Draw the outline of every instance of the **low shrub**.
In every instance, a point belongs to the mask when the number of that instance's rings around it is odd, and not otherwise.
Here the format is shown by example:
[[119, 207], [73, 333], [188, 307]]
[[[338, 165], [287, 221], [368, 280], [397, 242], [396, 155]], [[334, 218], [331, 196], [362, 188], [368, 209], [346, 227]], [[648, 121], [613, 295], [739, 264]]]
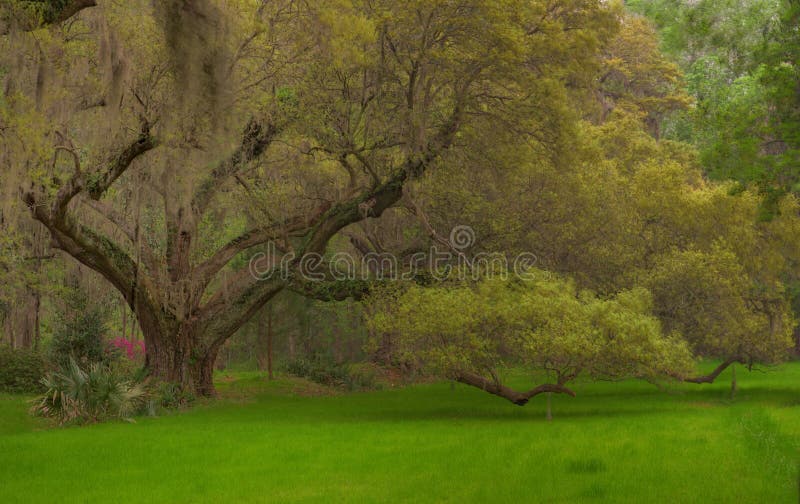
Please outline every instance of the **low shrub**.
[[88, 370], [82, 369], [75, 359], [71, 358], [59, 371], [47, 373], [42, 380], [46, 392], [34, 400], [33, 413], [37, 415], [56, 419], [60, 424], [75, 423], [91, 423], [113, 418], [129, 420], [147, 405], [147, 392], [143, 383], [133, 383], [127, 377], [108, 366], [98, 363], [89, 364]]
[[379, 381], [383, 371], [381, 367], [374, 363], [370, 362], [357, 363], [351, 364], [347, 367], [351, 388], [370, 389], [380, 388]]
[[316, 383], [333, 387], [347, 388], [351, 390], [375, 388], [380, 369], [376, 365], [369, 363], [341, 364], [329, 359], [321, 358], [305, 359], [301, 358], [290, 362], [286, 366], [286, 372], [295, 376], [306, 378]]
[[57, 315], [53, 336], [50, 346], [51, 359], [62, 367], [66, 367], [70, 359], [74, 359], [82, 366], [99, 362], [107, 362], [116, 356], [108, 352], [109, 348], [104, 340], [104, 336], [107, 332], [107, 327], [109, 316], [108, 308], [104, 304], [89, 300], [78, 291], [67, 293], [65, 300], [70, 309]]
[[288, 363], [285, 370], [290, 374], [300, 377], [306, 378], [317, 383], [329, 386], [337, 387], [346, 385], [347, 381], [347, 371], [345, 367], [334, 362], [335, 361], [320, 358], [308, 359], [301, 358]]
[[130, 340], [124, 337], [118, 337], [108, 342], [109, 350], [117, 354], [121, 358], [125, 358], [131, 361], [143, 361], [146, 353], [144, 341], [136, 341]]
[[175, 409], [189, 405], [196, 400], [194, 395], [177, 384], [168, 382], [160, 382], [151, 386], [151, 403], [148, 408], [151, 414], [152, 414], [160, 408], [167, 409]]
[[0, 345], [0, 391], [14, 393], [39, 392], [43, 389], [41, 382], [46, 370], [46, 360], [38, 351], [24, 349], [13, 349], [6, 345]]

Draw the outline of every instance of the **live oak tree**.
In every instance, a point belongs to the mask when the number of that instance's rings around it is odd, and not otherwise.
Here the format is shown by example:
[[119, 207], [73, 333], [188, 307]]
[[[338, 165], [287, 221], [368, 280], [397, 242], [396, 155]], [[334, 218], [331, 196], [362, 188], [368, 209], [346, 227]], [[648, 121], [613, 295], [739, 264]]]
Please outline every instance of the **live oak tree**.
[[[573, 282], [544, 271], [532, 269], [525, 272], [522, 278], [489, 278], [474, 284], [452, 281], [433, 287], [410, 286], [406, 288], [376, 292], [372, 298], [373, 312], [370, 323], [376, 331], [392, 333], [397, 358], [408, 361], [427, 371], [483, 390], [521, 406], [537, 395], [546, 392], [575, 395], [568, 383], [582, 376], [597, 379], [639, 378], [651, 381], [686, 376], [691, 370], [691, 352], [679, 335], [665, 335], [657, 318], [650, 314], [651, 300], [647, 291], [640, 289], [622, 292], [613, 298], [601, 299], [586, 291], [579, 291]], [[533, 375], [552, 380], [519, 392], [503, 383], [500, 370], [515, 366], [522, 367]]]
[[792, 331], [794, 323], [788, 301], [783, 292], [764, 289], [759, 292], [733, 253], [718, 247], [708, 252], [690, 250], [670, 253], [661, 258], [650, 273], [647, 282], [653, 292], [658, 308], [657, 313], [667, 329], [680, 332], [691, 345], [696, 355], [720, 357], [723, 362], [712, 375], [693, 377], [689, 380], [699, 383], [712, 382], [720, 372], [733, 363], [752, 365], [758, 363], [771, 364], [785, 359], [792, 344]]
[[[465, 1], [218, 2], [195, 0], [176, 2], [62, 2], [30, 24], [7, 27], [2, 38], [3, 85], [0, 133], [13, 181], [21, 182], [23, 201], [52, 237], [52, 245], [101, 274], [125, 299], [135, 313], [147, 344], [147, 364], [152, 374], [205, 395], [213, 394], [212, 366], [222, 344], [280, 290], [289, 287], [323, 298], [345, 298], [351, 285], [308, 286], [296, 272], [305, 253], [324, 253], [330, 240], [348, 225], [380, 215], [400, 200], [405, 186], [433, 167], [455, 161], [475, 146], [458, 140], [465, 131], [489, 136], [513, 130], [526, 142], [556, 119], [548, 104], [558, 102], [566, 83], [579, 81], [601, 39], [607, 36], [609, 13], [600, 0], [479, 2]], [[249, 253], [269, 242], [296, 258], [288, 263], [288, 276], [256, 281], [242, 265]], [[31, 2], [11, 2], [3, 17]]]

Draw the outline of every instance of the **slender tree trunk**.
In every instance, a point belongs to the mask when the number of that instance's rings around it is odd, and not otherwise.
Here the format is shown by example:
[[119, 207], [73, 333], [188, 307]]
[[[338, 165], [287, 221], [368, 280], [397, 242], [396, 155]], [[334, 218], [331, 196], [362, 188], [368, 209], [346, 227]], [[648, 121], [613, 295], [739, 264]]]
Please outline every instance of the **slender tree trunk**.
[[552, 415], [551, 400], [552, 392], [547, 392], [546, 395], [546, 420], [548, 421], [552, 421]]
[[800, 357], [800, 327], [796, 327], [794, 331], [795, 341], [795, 354]]
[[737, 391], [736, 365], [731, 365], [732, 375], [730, 397], [733, 400]]
[[35, 350], [38, 350], [40, 346], [41, 334], [41, 297], [38, 291], [35, 294], [35, 314], [34, 337], [34, 341], [33, 346]]
[[35, 291], [31, 291], [30, 295], [26, 295], [25, 306], [26, 304], [23, 320], [23, 325], [21, 335], [20, 347], [26, 349], [32, 348], [35, 337], [36, 327], [38, 320], [38, 303]]
[[269, 379], [273, 380], [273, 316], [271, 304], [268, 304], [259, 320], [259, 324], [257, 336], [256, 349], [256, 355], [259, 371], [267, 370]]
[[333, 320], [331, 325], [333, 340], [333, 348], [334, 360], [336, 363], [340, 363], [343, 361], [342, 340], [341, 329], [339, 325], [338, 314], [336, 312], [336, 319]]
[[262, 372], [265, 370], [266, 366], [265, 345], [265, 341], [267, 338], [267, 332], [265, 321], [266, 316], [263, 314], [259, 317], [256, 338], [256, 358], [258, 370]]
[[123, 338], [127, 338], [127, 313], [128, 309], [127, 305], [123, 299], [121, 304], [122, 314], [122, 336]]
[[268, 314], [267, 337], [267, 359], [268, 379], [273, 381], [273, 327], [272, 308], [271, 303], [268, 307]]

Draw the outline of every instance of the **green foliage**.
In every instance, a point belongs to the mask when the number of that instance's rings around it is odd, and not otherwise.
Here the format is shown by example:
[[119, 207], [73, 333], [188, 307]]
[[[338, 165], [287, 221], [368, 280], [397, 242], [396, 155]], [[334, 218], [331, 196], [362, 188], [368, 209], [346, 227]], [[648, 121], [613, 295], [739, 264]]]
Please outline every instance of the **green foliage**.
[[642, 17], [628, 14], [623, 16], [618, 33], [604, 49], [603, 63], [599, 78], [599, 89], [603, 96], [600, 104], [601, 110], [599, 120], [604, 121], [610, 111], [617, 107], [632, 107], [641, 113], [650, 133], [657, 138], [661, 133], [661, 124], [676, 111], [687, 109], [691, 102], [683, 86], [681, 73], [677, 65], [666, 58], [659, 49], [657, 36], [651, 23]]
[[303, 358], [288, 362], [285, 367], [287, 372], [295, 376], [306, 378], [316, 383], [333, 387], [340, 387], [352, 390], [376, 388], [379, 371], [375, 365], [368, 363], [351, 364], [339, 363], [327, 358], [318, 356], [310, 358]]
[[383, 370], [381, 367], [371, 362], [361, 362], [359, 363], [352, 363], [347, 366], [349, 385], [350, 389], [373, 389], [381, 387], [380, 380]]
[[653, 292], [657, 307], [656, 312], [664, 322], [666, 327], [683, 335], [700, 355], [720, 357], [741, 356], [751, 362], [773, 362], [785, 359], [793, 344], [792, 337], [794, 325], [788, 301], [780, 290], [770, 298], [760, 298], [735, 255], [726, 249], [717, 248], [709, 252], [690, 251], [674, 252], [661, 257], [645, 282]]
[[146, 390], [143, 384], [135, 384], [111, 368], [99, 363], [91, 363], [85, 371], [72, 357], [59, 371], [48, 373], [42, 381], [46, 391], [34, 401], [33, 412], [38, 415], [55, 419], [61, 424], [74, 423], [90, 423], [115, 418], [128, 420], [142, 408], [146, 399]]
[[37, 392], [42, 389], [41, 381], [45, 373], [46, 367], [45, 359], [38, 351], [27, 349], [14, 349], [6, 345], [0, 344], [0, 392], [22, 393]]
[[483, 374], [508, 365], [521, 365], [531, 370], [553, 372], [562, 384], [582, 374], [596, 378], [634, 377], [656, 379], [660, 377], [679, 376], [688, 371], [692, 359], [687, 347], [677, 335], [663, 336], [659, 321], [650, 314], [651, 302], [649, 294], [643, 288], [627, 291], [609, 299], [599, 298], [587, 291], [579, 291], [574, 283], [543, 271], [531, 270], [527, 279], [502, 280], [498, 279], [485, 280], [473, 285], [449, 284], [425, 288], [413, 285], [399, 292], [384, 294], [373, 300], [375, 311], [369, 323], [377, 333], [392, 333], [393, 343], [401, 354], [440, 376], [457, 377], [460, 372], [467, 371]]
[[106, 361], [108, 356], [104, 338], [107, 332], [107, 326], [109, 314], [106, 306], [95, 301], [91, 301], [78, 291], [72, 291], [66, 294], [66, 300], [67, 308], [63, 313], [59, 314], [50, 346], [50, 352], [53, 360], [61, 364], [67, 364], [70, 359], [74, 359], [82, 365]]
[[317, 383], [330, 386], [342, 386], [346, 384], [347, 372], [345, 367], [330, 360], [322, 358], [301, 358], [287, 363], [285, 367], [286, 372], [295, 376], [306, 378]]
[[797, 28], [800, 17], [798, 3], [789, 0], [703, 0], [690, 2], [683, 0], [638, 0], [628, 2], [629, 7], [650, 17], [659, 26], [665, 51], [678, 60], [687, 76], [688, 90], [696, 99], [698, 106], [688, 114], [688, 121], [677, 135], [696, 144], [699, 148], [705, 169], [712, 176], [719, 179], [729, 178], [748, 183], [757, 183], [763, 188], [777, 187], [786, 190], [796, 190], [800, 175], [796, 167], [800, 154], [800, 100], [796, 91], [800, 45]]
[[158, 408], [171, 409], [177, 409], [191, 404], [197, 399], [190, 391], [176, 383], [166, 382], [157, 382], [159, 383], [149, 385], [149, 399], [147, 407], [151, 416]]
[[[786, 356], [786, 340], [796, 323], [786, 300], [785, 282], [796, 281], [800, 233], [796, 198], [788, 195], [774, 201], [770, 219], [764, 219], [764, 202], [772, 200], [749, 186], [710, 182], [703, 175], [698, 154], [691, 146], [650, 136], [645, 115], [634, 107], [617, 106], [601, 124], [583, 123], [575, 131], [573, 147], [562, 155], [572, 162], [543, 161], [537, 150], [488, 146], [481, 159], [467, 160], [468, 170], [444, 170], [427, 179], [424, 189], [430, 215], [436, 215], [439, 230], [466, 223], [476, 230], [479, 239], [473, 252], [492, 251], [534, 252], [542, 269], [571, 272], [579, 286], [607, 296], [644, 286], [655, 294], [654, 311], [668, 332], [677, 331], [701, 354], [720, 355], [742, 351], [756, 361], [772, 362]], [[710, 265], [708, 270], [682, 263], [699, 253]], [[704, 300], [694, 308], [686, 299], [690, 291]], [[740, 315], [747, 323], [732, 327]], [[485, 170], [487, 164], [504, 170]], [[697, 317], [704, 318], [701, 330]]]

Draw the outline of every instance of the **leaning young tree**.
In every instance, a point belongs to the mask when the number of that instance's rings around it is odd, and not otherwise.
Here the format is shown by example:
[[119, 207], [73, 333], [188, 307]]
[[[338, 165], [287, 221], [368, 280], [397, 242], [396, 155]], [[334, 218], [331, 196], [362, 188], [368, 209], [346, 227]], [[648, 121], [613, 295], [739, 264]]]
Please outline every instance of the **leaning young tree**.
[[[588, 292], [580, 292], [572, 281], [542, 270], [530, 269], [520, 277], [491, 277], [475, 282], [451, 280], [434, 287], [406, 286], [372, 293], [369, 323], [376, 335], [391, 333], [396, 358], [417, 368], [485, 391], [522, 406], [541, 393], [556, 393], [576, 396], [569, 383], [580, 377], [599, 379], [639, 378], [654, 381], [686, 376], [691, 369], [692, 357], [689, 347], [678, 334], [664, 334], [658, 319], [651, 314], [652, 302], [650, 293], [640, 288], [622, 292], [609, 299], [601, 299]], [[530, 378], [544, 382], [523, 390], [513, 388], [504, 382], [500, 370], [518, 366], [530, 373]]]
[[[146, 365], [153, 375], [204, 395], [213, 395], [212, 368], [221, 345], [282, 289], [291, 287], [322, 298], [345, 298], [352, 282], [309, 287], [297, 272], [308, 253], [324, 253], [330, 240], [351, 223], [377, 217], [400, 200], [404, 187], [439, 163], [455, 162], [470, 145], [458, 142], [462, 131], [515, 132], [520, 142], [557, 143], [557, 117], [569, 83], [577, 86], [614, 22], [600, 0], [510, 1], [501, 5], [480, 1], [321, 1], [219, 2], [200, 0], [151, 3], [144, 1], [100, 3], [46, 18], [44, 28], [25, 26], [0, 37], [4, 55], [23, 54], [25, 58], [2, 57], [4, 88], [0, 103], [0, 137], [24, 203], [51, 235], [53, 246], [99, 273], [119, 291], [137, 316], [147, 345]], [[253, 251], [268, 243], [296, 258], [281, 266], [285, 273], [256, 281], [242, 264]]]

